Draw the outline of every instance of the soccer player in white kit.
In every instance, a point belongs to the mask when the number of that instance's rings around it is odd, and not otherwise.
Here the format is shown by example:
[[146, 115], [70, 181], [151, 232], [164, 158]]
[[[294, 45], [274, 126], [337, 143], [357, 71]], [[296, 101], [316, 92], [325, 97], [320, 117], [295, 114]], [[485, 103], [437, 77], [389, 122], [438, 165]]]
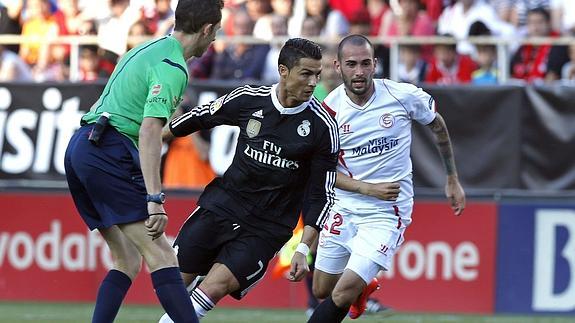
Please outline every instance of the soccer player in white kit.
[[372, 45], [367, 38], [359, 35], [349, 35], [340, 42], [335, 66], [344, 83], [331, 92], [323, 102], [323, 106], [335, 116], [339, 128], [340, 148], [336, 186], [336, 202], [320, 234], [315, 267], [313, 287], [316, 297], [325, 299], [317, 308], [308, 322], [342, 322], [349, 310], [350, 318], [356, 318], [364, 312], [366, 299], [377, 287], [376, 274], [381, 270], [388, 270], [393, 256], [402, 243], [405, 230], [410, 224], [413, 204], [412, 166], [410, 154], [412, 120], [426, 125], [432, 130], [447, 173], [446, 194], [456, 215], [461, 215], [465, 205], [465, 194], [459, 182], [454, 160], [450, 138], [443, 118], [436, 112], [434, 100], [429, 94], [413, 85], [380, 79], [373, 79], [376, 64]]

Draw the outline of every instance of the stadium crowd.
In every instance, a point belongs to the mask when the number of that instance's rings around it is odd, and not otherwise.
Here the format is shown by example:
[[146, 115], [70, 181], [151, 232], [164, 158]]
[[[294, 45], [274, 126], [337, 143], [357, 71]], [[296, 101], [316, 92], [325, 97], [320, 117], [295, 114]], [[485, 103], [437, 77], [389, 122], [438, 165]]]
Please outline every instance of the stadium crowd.
[[[350, 33], [368, 35], [380, 45], [376, 52], [380, 62], [378, 76], [389, 76], [389, 45], [384, 40], [394, 36], [447, 36], [456, 38], [458, 44], [416, 45], [400, 45], [398, 80], [414, 83], [425, 82], [439, 84], [494, 84], [498, 82], [498, 58], [495, 45], [487, 44], [475, 46], [464, 40], [469, 36], [499, 36], [517, 40], [529, 37], [549, 37], [570, 36], [575, 33], [575, 16], [566, 13], [575, 11], [575, 1], [565, 0], [227, 0], [225, 9], [222, 32], [227, 36], [250, 36], [263, 41], [288, 37], [305, 37], [335, 41]], [[92, 35], [97, 37], [97, 45], [82, 46], [79, 51], [79, 80], [86, 82], [107, 78], [111, 73], [119, 57], [136, 44], [128, 41], [131, 36], [155, 37], [170, 33], [173, 27], [176, 0], [0, 0], [0, 34], [13, 34], [31, 37], [18, 44], [0, 45], [0, 81], [63, 81], [69, 79], [71, 50], [68, 44], [46, 44], [45, 40], [65, 35]], [[257, 44], [217, 41], [202, 58], [190, 64], [190, 77], [198, 79], [230, 79], [269, 82], [277, 82], [276, 63], [279, 49], [275, 42]], [[565, 46], [548, 44], [536, 45], [519, 43], [510, 46], [509, 74], [513, 80], [526, 83], [540, 83], [560, 80], [568, 82], [575, 80], [575, 45]]]

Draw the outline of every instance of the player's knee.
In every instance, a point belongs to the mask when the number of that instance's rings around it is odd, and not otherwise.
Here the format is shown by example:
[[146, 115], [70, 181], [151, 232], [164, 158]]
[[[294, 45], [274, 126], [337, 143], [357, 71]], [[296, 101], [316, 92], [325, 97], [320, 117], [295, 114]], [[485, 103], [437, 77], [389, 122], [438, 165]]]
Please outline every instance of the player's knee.
[[338, 307], [343, 308], [347, 308], [351, 306], [351, 305], [359, 295], [359, 294], [354, 293], [353, 290], [347, 289], [341, 290], [343, 289], [336, 289], [338, 288], [334, 289], [331, 295], [333, 301]]
[[137, 276], [141, 269], [142, 256], [138, 254], [128, 255], [123, 257], [119, 257], [114, 260], [114, 268], [124, 273], [128, 276], [133, 280]]
[[319, 299], [324, 299], [328, 297], [330, 295], [331, 291], [326, 285], [314, 283], [312, 287], [312, 291], [314, 296]]
[[156, 244], [151, 243], [147, 245], [140, 248], [143, 257], [151, 272], [161, 268], [170, 267], [178, 267], [178, 262], [177, 257], [174, 251], [169, 244], [165, 238], [160, 243]]

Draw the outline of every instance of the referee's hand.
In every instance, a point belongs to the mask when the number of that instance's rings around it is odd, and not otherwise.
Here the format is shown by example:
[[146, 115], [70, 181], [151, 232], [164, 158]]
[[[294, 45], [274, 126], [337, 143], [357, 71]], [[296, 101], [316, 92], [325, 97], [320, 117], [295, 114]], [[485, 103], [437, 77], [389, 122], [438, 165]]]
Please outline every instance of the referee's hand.
[[148, 212], [149, 216], [145, 223], [146, 227], [148, 231], [148, 235], [152, 237], [152, 240], [154, 240], [161, 236], [164, 232], [168, 220], [167, 215], [163, 207], [163, 205], [152, 202], [148, 202]]
[[296, 282], [301, 280], [310, 272], [309, 267], [307, 261], [307, 257], [301, 253], [296, 251], [292, 258], [290, 270], [288, 280]]

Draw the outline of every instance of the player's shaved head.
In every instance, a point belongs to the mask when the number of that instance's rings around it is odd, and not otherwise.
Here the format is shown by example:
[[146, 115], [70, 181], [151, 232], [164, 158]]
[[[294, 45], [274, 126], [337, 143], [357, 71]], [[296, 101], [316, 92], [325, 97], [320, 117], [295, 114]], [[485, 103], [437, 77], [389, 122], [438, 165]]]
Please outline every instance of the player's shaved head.
[[370, 40], [366, 37], [362, 35], [354, 34], [353, 35], [349, 35], [343, 38], [339, 44], [338, 47], [337, 53], [337, 57], [338, 61], [341, 61], [344, 48], [347, 46], [363, 46], [368, 45], [371, 50], [372, 54], [372, 58], [374, 52], [372, 42], [371, 44]]
[[222, 17], [221, 11], [224, 5], [223, 0], [179, 0], [175, 12], [175, 25], [174, 30], [190, 34], [198, 32], [203, 25], [210, 24], [215, 25], [221, 21]]

